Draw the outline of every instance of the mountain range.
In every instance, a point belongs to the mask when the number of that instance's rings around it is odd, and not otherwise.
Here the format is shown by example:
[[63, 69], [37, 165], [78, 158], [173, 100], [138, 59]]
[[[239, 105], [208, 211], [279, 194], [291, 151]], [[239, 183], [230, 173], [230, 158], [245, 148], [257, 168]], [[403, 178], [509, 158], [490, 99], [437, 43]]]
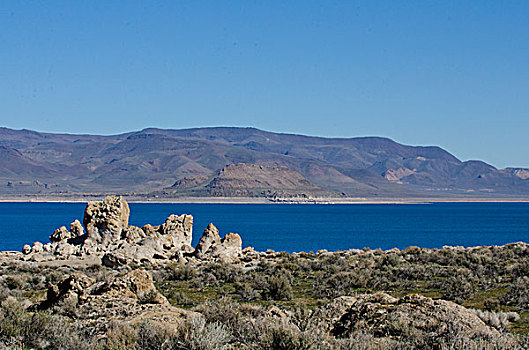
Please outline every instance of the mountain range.
[[529, 170], [520, 168], [499, 169], [482, 161], [462, 161], [442, 148], [434, 146], [407, 146], [382, 137], [328, 138], [269, 132], [253, 128], [213, 127], [175, 130], [149, 128], [139, 131], [107, 136], [42, 133], [34, 131], [0, 128], [0, 194], [59, 194], [122, 193], [171, 197], [187, 196], [293, 196], [398, 198], [403, 197], [490, 196], [529, 196]]

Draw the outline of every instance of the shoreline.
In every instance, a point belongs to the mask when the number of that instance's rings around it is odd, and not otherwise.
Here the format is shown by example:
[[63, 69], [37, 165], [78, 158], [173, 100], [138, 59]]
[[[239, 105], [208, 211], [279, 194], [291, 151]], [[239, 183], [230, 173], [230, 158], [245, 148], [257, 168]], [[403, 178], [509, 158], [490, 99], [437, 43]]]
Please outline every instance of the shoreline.
[[[423, 204], [446, 203], [529, 203], [529, 198], [524, 197], [472, 198], [465, 197], [445, 198], [383, 198], [379, 199], [373, 198], [316, 198], [307, 200], [303, 199], [287, 199], [276, 201], [265, 198], [233, 197], [193, 197], [171, 198], [157, 198], [149, 199], [123, 195], [129, 203], [151, 204], [274, 204], [278, 205], [285, 204], [301, 204], [308, 205], [312, 204], [343, 205], [366, 204]], [[84, 203], [95, 200], [101, 200], [105, 195], [96, 196], [76, 197], [69, 197], [65, 198], [51, 196], [33, 197], [4, 197], [0, 196], [0, 203]]]

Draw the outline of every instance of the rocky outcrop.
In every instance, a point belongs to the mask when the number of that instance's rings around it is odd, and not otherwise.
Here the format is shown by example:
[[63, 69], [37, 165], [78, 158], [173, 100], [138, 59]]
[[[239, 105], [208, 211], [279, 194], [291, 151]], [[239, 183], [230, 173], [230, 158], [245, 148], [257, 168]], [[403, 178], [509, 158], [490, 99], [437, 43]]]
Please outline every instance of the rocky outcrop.
[[180, 216], [174, 215], [169, 216], [166, 220], [165, 223], [160, 226], [159, 231], [161, 235], [165, 235], [173, 246], [183, 246], [181, 245], [191, 246], [192, 235], [193, 217], [190, 215], [184, 215], [186, 214]]
[[52, 235], [49, 236], [50, 241], [55, 242], [59, 242], [63, 240], [66, 240], [72, 237], [71, 236], [70, 232], [65, 228], [67, 227], [63, 226], [54, 231]]
[[192, 234], [193, 216], [184, 214], [179, 216], [172, 215], [167, 218], [164, 224], [157, 226], [146, 225], [141, 229], [131, 226], [125, 231], [124, 238], [117, 248], [106, 253], [102, 259], [102, 263], [106, 266], [114, 268], [132, 262], [137, 263], [150, 262], [154, 259], [160, 259], [164, 260], [172, 258], [180, 252], [192, 252], [193, 248], [191, 246]]
[[48, 288], [46, 299], [37, 307], [40, 309], [47, 309], [59, 303], [68, 302], [75, 305], [82, 305], [90, 299], [93, 300], [106, 293], [110, 293], [126, 295], [138, 299], [139, 302], [157, 304], [167, 304], [168, 302], [165, 297], [158, 292], [155, 286], [151, 275], [146, 270], [136, 269], [110, 282], [104, 282], [98, 283], [93, 279], [81, 273], [75, 273], [68, 276], [61, 280], [57, 285], [53, 285]]
[[50, 286], [47, 291], [47, 300], [42, 304], [42, 308], [46, 308], [61, 302], [68, 302], [77, 305], [83, 303], [90, 292], [90, 287], [94, 286], [95, 280], [83, 274], [75, 273], [63, 279], [56, 285]]
[[329, 332], [335, 323], [339, 321], [342, 316], [352, 307], [357, 300], [357, 297], [347, 296], [342, 296], [332, 300], [316, 309], [312, 315], [310, 319], [309, 324], [326, 332]]
[[192, 215], [170, 215], [160, 226], [145, 225], [141, 228], [128, 224], [130, 212], [128, 204], [123, 197], [110, 196], [99, 202], [89, 202], [85, 210], [83, 221], [86, 233], [78, 219], [70, 224], [70, 230], [63, 226], [53, 232], [49, 238], [51, 242], [44, 245], [36, 241], [33, 246], [25, 245], [22, 251], [26, 256], [26, 260], [38, 261], [59, 259], [64, 260], [75, 258], [96, 257], [100, 259], [103, 265], [114, 268], [129, 264], [153, 263], [160, 260], [174, 259], [181, 263], [187, 262], [187, 258], [195, 258], [203, 260], [214, 260], [233, 261], [238, 259], [242, 253], [242, 242], [240, 236], [236, 234], [228, 234], [222, 240], [217, 230], [213, 224], [209, 225], [198, 245], [196, 254], [191, 244], [192, 240], [193, 219]]
[[147, 272], [143, 270], [137, 269], [128, 273], [123, 279], [125, 283], [127, 288], [135, 294], [140, 301], [151, 303], [160, 304], [167, 304], [168, 302], [166, 298], [162, 294], [158, 293], [155, 286], [151, 275]]
[[225, 237], [221, 239], [217, 228], [211, 223], [210, 223], [203, 233], [202, 237], [197, 245], [195, 252], [195, 256], [200, 259], [206, 259], [219, 260], [227, 262], [231, 262], [239, 259], [242, 254], [242, 239], [238, 234], [228, 233]]
[[88, 202], [84, 215], [83, 223], [86, 229], [89, 239], [99, 244], [107, 244], [110, 242], [115, 242], [120, 240], [122, 231], [128, 227], [128, 222], [130, 211], [128, 204], [123, 197], [109, 196], [102, 201], [94, 201]]
[[392, 182], [397, 182], [401, 180], [407, 176], [411, 175], [415, 173], [415, 172], [416, 171], [405, 168], [400, 167], [402, 168], [394, 169], [389, 169], [385, 172], [383, 174], [384, 178], [389, 181]]
[[52, 235], [48, 236], [51, 242], [59, 242], [80, 237], [84, 235], [84, 231], [83, 227], [79, 221], [80, 220], [76, 220], [70, 224], [70, 230], [69, 232], [65, 226], [63, 226], [55, 230]]
[[411, 294], [399, 299], [394, 298], [387, 294], [381, 293], [359, 295], [349, 308], [333, 325], [331, 333], [338, 338], [346, 338], [358, 332], [370, 334], [377, 338], [404, 338], [414, 335], [420, 334], [420, 338], [426, 340], [426, 348], [435, 348], [435, 344], [441, 339], [448, 340], [456, 335], [462, 336], [482, 338], [497, 336], [497, 331], [487, 326], [481, 319], [468, 309], [455, 303], [443, 300], [436, 300], [416, 294]]
[[241, 256], [242, 248], [242, 240], [240, 235], [233, 233], [229, 233], [221, 240], [220, 244], [215, 244], [211, 246], [205, 254], [211, 258], [226, 261], [232, 261], [236, 260]]
[[76, 219], [75, 221], [70, 224], [70, 232], [72, 237], [78, 237], [83, 235], [84, 234], [84, 230], [83, 227], [79, 221], [79, 220]]
[[46, 300], [33, 306], [34, 309], [43, 310], [49, 309], [53, 312], [62, 312], [60, 306], [68, 303], [70, 308], [75, 308], [77, 322], [79, 326], [87, 325], [104, 330], [110, 323], [118, 320], [132, 324], [149, 319], [162, 321], [170, 323], [178, 323], [190, 316], [197, 314], [171, 306], [166, 299], [157, 290], [149, 273], [143, 270], [138, 269], [129, 272], [125, 275], [114, 279], [108, 282], [98, 282], [80, 273], [76, 273], [66, 277], [57, 284], [49, 288]]
[[198, 243], [195, 250], [195, 256], [201, 259], [207, 256], [207, 252], [211, 247], [212, 245], [221, 244], [221, 239], [219, 234], [219, 230], [215, 227], [213, 223], [210, 223], [204, 231], [201, 238]]

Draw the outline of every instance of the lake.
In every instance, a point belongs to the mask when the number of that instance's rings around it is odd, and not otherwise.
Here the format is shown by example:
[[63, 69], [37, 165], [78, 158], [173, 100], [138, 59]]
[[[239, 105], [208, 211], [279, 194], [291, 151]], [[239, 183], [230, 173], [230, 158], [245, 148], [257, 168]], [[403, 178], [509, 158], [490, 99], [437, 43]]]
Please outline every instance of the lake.
[[[244, 246], [252, 246], [259, 250], [272, 249], [278, 251], [315, 251], [319, 249], [340, 250], [363, 247], [389, 249], [396, 247], [400, 249], [413, 245], [422, 247], [437, 248], [447, 245], [475, 246], [480, 245], [499, 245], [520, 241], [529, 242], [529, 203], [458, 203], [408, 204], [303, 205], [289, 204], [274, 205], [252, 204], [150, 204], [131, 203], [130, 224], [142, 227], [146, 222], [155, 225], [162, 224], [168, 215], [185, 213], [194, 215], [193, 246], [197, 242], [208, 223], [213, 222], [221, 232], [221, 236], [228, 232], [235, 232], [241, 234]], [[63, 225], [68, 226], [75, 219], [82, 220], [85, 203], [0, 203], [0, 250], [20, 250], [24, 244], [31, 244], [35, 241], [48, 242], [48, 236], [57, 228]]]

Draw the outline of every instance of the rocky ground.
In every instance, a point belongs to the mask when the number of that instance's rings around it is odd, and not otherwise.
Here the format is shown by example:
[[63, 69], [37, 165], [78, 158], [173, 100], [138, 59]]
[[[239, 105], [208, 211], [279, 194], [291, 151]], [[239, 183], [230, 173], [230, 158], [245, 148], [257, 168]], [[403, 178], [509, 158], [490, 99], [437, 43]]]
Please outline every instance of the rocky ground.
[[21, 252], [0, 252], [0, 345], [6, 348], [73, 349], [428, 349], [524, 349], [529, 347], [529, 244], [519, 243], [498, 247], [423, 249], [412, 247], [402, 250], [356, 250], [308, 253], [258, 252], [250, 248], [242, 249], [241, 236], [229, 233], [222, 237], [212, 223], [205, 230], [197, 246], [191, 246], [193, 216], [189, 215], [171, 215], [159, 226], [146, 225], [141, 228], [128, 225], [130, 209], [122, 197], [108, 197], [103, 201], [88, 202], [82, 223], [76, 220], [70, 226], [57, 229], [50, 237], [51, 243], [26, 245]]

